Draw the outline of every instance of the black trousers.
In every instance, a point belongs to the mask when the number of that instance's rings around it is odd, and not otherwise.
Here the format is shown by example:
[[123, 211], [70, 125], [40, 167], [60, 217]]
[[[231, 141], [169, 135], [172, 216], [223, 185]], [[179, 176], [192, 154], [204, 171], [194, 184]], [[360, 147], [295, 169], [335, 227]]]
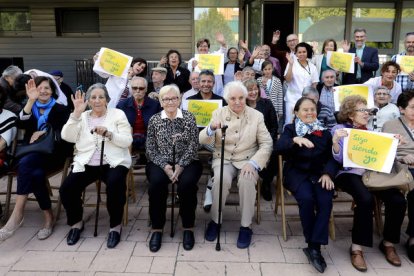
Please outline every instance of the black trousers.
[[299, 212], [304, 235], [305, 239], [308, 244], [312, 243], [313, 244], [324, 245], [328, 244], [328, 235], [329, 221], [332, 208], [333, 190], [327, 190], [323, 188], [320, 183], [313, 183], [309, 180], [304, 180], [300, 185], [294, 194], [293, 194], [299, 206]]
[[[410, 238], [414, 238], [414, 189], [407, 194], [408, 216], [409, 221], [406, 232], [407, 234]], [[414, 169], [409, 169], [412, 175], [414, 176]]]
[[[101, 172], [99, 166], [91, 166], [85, 165], [85, 172], [71, 172], [62, 185], [59, 191], [60, 192], [61, 200], [67, 214], [67, 224], [71, 226], [82, 220], [83, 216], [82, 195], [84, 189], [98, 179]], [[107, 208], [110, 218], [110, 226], [111, 228], [121, 224], [122, 220], [124, 207], [126, 200], [126, 177], [129, 169], [123, 166], [118, 166], [114, 168], [110, 168], [108, 164], [102, 167], [102, 182], [106, 184]]]
[[276, 176], [277, 175], [278, 165], [278, 157], [276, 153], [274, 152], [273, 151], [270, 157], [269, 162], [270, 163], [268, 163], [266, 168], [265, 168], [259, 172], [259, 175], [262, 179], [262, 184], [260, 185], [266, 186], [270, 188], [270, 186], [275, 175]]
[[[202, 165], [198, 160], [192, 161], [192, 163], [185, 167], [176, 184], [176, 191], [179, 197], [180, 203], [179, 213], [182, 220], [182, 226], [185, 228], [190, 228], [194, 226], [195, 218], [195, 212], [197, 205], [197, 192], [198, 188], [197, 184], [202, 173]], [[163, 169], [151, 162], [149, 162], [146, 167], [146, 174], [150, 184], [148, 189], [149, 199], [149, 211], [153, 229], [163, 229], [166, 221], [166, 211], [168, 192], [168, 187], [171, 182]]]
[[[354, 216], [352, 234], [352, 241], [353, 243], [365, 246], [372, 247], [373, 243], [373, 239], [372, 235], [373, 231], [373, 210], [374, 202], [373, 195], [362, 182], [362, 176], [350, 173], [343, 173], [336, 178], [335, 182], [338, 187], [352, 196], [356, 204], [354, 211]], [[374, 193], [384, 202], [385, 208], [385, 213], [384, 230], [383, 234], [384, 240], [394, 243], [399, 243], [401, 227], [404, 219], [406, 208], [406, 202], [403, 194], [397, 189], [388, 189], [381, 191], [375, 191]]]

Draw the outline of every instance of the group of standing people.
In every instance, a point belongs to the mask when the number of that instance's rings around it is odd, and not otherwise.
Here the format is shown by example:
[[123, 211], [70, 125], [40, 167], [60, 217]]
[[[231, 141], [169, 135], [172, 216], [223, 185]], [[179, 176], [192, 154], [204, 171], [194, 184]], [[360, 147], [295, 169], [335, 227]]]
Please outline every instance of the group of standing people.
[[[385, 220], [383, 238], [378, 247], [392, 265], [401, 266], [401, 261], [393, 245], [400, 242], [400, 230], [408, 208], [407, 253], [410, 260], [414, 262], [414, 192], [410, 190], [406, 196], [397, 188], [371, 192], [362, 182], [363, 169], [343, 167], [343, 142], [348, 133], [345, 128], [391, 132], [399, 141], [397, 160], [409, 167], [410, 172], [414, 175], [414, 93], [412, 87], [414, 73], [402, 76], [395, 58], [382, 66], [380, 77], [373, 78], [379, 66], [377, 49], [365, 46], [366, 34], [365, 29], [356, 29], [354, 33], [355, 47], [351, 48], [347, 41], [342, 44], [344, 51], [355, 53], [355, 74], [340, 74], [327, 65], [326, 52], [338, 50], [336, 42], [330, 38], [323, 43], [322, 55], [314, 55], [311, 45], [299, 41], [295, 34], [288, 35], [286, 42], [291, 52], [280, 51], [277, 46], [281, 32], [274, 32], [271, 45], [262, 45], [250, 53], [245, 42], [240, 42], [241, 50], [233, 47], [228, 49], [222, 33], [215, 37], [221, 46], [218, 52], [228, 55], [224, 75], [218, 75], [208, 70], [196, 70], [198, 63], [193, 57], [184, 67], [181, 55], [177, 50], [170, 50], [152, 70], [150, 80], [146, 79], [147, 63], [144, 59], [134, 58], [126, 80], [109, 75], [107, 84], [93, 84], [84, 95], [80, 90], [70, 96], [72, 104], [69, 108], [58, 102], [56, 80], [46, 77], [29, 78], [24, 83], [27, 97], [19, 103], [10, 91], [0, 98], [0, 104], [19, 105], [17, 124], [26, 130], [24, 142], [29, 145], [39, 139], [50, 127], [56, 133], [54, 155], [30, 153], [18, 160], [18, 172], [16, 205], [7, 223], [0, 231], [0, 241], [8, 238], [24, 223], [23, 213], [28, 194], [33, 191], [46, 220], [36, 236], [40, 239], [47, 239], [53, 233], [54, 219], [49, 195], [45, 183], [46, 173], [52, 165], [61, 166], [66, 157], [73, 155], [72, 170], [60, 188], [60, 195], [67, 214], [67, 223], [71, 228], [67, 236], [67, 245], [73, 245], [78, 242], [84, 229], [82, 199], [82, 191], [99, 177], [106, 185], [107, 207], [110, 219], [107, 247], [112, 249], [120, 242], [122, 230], [121, 224], [126, 196], [126, 177], [132, 162], [130, 146], [135, 150], [146, 150], [146, 174], [148, 179], [149, 213], [152, 227], [149, 248], [152, 252], [160, 251], [166, 217], [168, 187], [172, 183], [177, 185], [183, 231], [183, 248], [191, 251], [195, 242], [194, 232], [198, 185], [203, 170], [197, 154], [202, 145], [208, 145], [213, 154], [212, 169], [214, 175], [212, 183], [211, 219], [204, 234], [207, 241], [214, 241], [219, 234], [223, 217], [218, 208], [225, 203], [232, 183], [236, 178], [240, 200], [240, 224], [237, 247], [248, 248], [253, 234], [252, 223], [258, 178], [263, 177], [262, 192], [264, 199], [272, 200], [271, 183], [277, 169], [277, 154], [284, 156], [284, 185], [298, 201], [300, 217], [307, 246], [303, 251], [313, 266], [321, 273], [328, 267], [321, 253], [321, 246], [328, 244], [328, 226], [335, 186], [351, 195], [355, 203], [350, 255], [352, 264], [358, 271], [366, 271], [367, 267], [363, 253], [363, 246], [372, 247], [373, 220], [372, 216], [374, 196], [380, 198], [385, 205]], [[375, 121], [364, 97], [350, 96], [342, 101], [339, 113], [333, 116], [333, 87], [339, 83], [346, 84], [364, 83], [374, 89]], [[183, 98], [204, 100], [213, 99], [222, 100], [223, 107], [214, 111], [210, 123], [203, 129], [198, 128], [193, 114], [181, 108]], [[405, 37], [406, 51], [399, 55], [414, 55], [414, 33]], [[197, 41], [197, 51], [201, 54], [210, 53], [210, 41], [204, 38]], [[6, 131], [1, 133], [0, 150], [10, 145], [13, 135]], [[16, 78], [6, 74], [1, 81], [7, 89]], [[221, 143], [225, 131], [226, 135], [224, 150]]]

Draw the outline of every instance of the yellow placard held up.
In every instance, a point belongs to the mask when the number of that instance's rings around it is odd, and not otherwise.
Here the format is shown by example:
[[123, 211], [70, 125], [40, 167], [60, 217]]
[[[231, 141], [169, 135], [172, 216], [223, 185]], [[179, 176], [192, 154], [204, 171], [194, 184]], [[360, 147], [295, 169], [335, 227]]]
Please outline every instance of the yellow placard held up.
[[[350, 161], [360, 167], [376, 171], [380, 171], [387, 172], [387, 170], [384, 166], [391, 151], [392, 151], [393, 137], [385, 137], [374, 132], [354, 129], [350, 129], [349, 135], [346, 154]], [[395, 158], [395, 153], [393, 157], [392, 155], [391, 158]]]
[[354, 73], [354, 60], [355, 54], [351, 53], [344, 53], [333, 51], [329, 51], [327, 55], [327, 65], [333, 69], [339, 71], [349, 73]]
[[198, 127], [205, 127], [209, 124], [212, 117], [212, 115], [213, 111], [219, 108], [220, 104], [216, 101], [192, 100], [188, 100], [188, 111], [192, 113], [195, 117], [196, 119], [196, 123]]
[[369, 86], [365, 85], [345, 85], [343, 86], [338, 86], [334, 87], [334, 98], [335, 110], [338, 111], [343, 100], [345, 98], [352, 95], [358, 95], [366, 99], [368, 107], [374, 107], [372, 91], [371, 92]]
[[222, 75], [223, 73], [224, 62], [224, 58], [223, 54], [198, 54], [194, 57], [198, 60], [198, 64], [197, 66], [198, 70], [211, 70], [213, 71], [215, 75]]
[[402, 56], [398, 55], [397, 58], [396, 62], [400, 65], [402, 73], [409, 74], [413, 72], [414, 72], [414, 56]]
[[108, 73], [115, 76], [121, 77], [125, 71], [125, 67], [128, 66], [129, 61], [128, 57], [120, 53], [110, 49], [106, 48], [104, 48], [99, 61], [100, 66]]

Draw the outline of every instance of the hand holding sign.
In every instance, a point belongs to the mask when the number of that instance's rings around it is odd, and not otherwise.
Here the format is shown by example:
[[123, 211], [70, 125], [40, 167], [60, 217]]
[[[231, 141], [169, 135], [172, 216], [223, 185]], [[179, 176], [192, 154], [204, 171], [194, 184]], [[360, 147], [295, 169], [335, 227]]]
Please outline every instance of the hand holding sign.
[[390, 172], [395, 159], [398, 141], [393, 134], [372, 132], [368, 131], [353, 129], [346, 129], [350, 135], [344, 139], [343, 163], [344, 167], [364, 168], [370, 170], [388, 173]]
[[93, 70], [98, 73], [103, 73], [108, 74], [126, 79], [128, 75], [128, 71], [130, 67], [132, 61], [132, 57], [126, 55], [116, 51], [103, 47], [100, 51], [97, 59], [94, 65]]
[[207, 70], [211, 70], [213, 71], [215, 75], [222, 75], [224, 70], [224, 55], [222, 54], [197, 54], [196, 53], [195, 58], [198, 62], [196, 69], [196, 71]]

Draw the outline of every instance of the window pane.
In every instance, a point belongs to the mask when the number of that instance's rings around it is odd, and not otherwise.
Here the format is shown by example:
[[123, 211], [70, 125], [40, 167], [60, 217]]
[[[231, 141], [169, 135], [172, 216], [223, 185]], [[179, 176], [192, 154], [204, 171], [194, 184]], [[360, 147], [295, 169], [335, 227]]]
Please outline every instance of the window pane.
[[260, 1], [254, 1], [250, 3], [249, 2], [248, 27], [248, 36], [247, 41], [248, 39], [248, 45], [249, 49], [254, 49], [255, 45], [260, 45], [262, 40], [261, 38], [261, 34], [262, 26], [261, 27], [262, 10]]
[[408, 1], [403, 3], [402, 18], [401, 28], [399, 46], [399, 52], [404, 51], [405, 51], [404, 45], [404, 41], [406, 34], [406, 33], [411, 32], [414, 30], [413, 25], [414, 27], [414, 2], [408, 2]]
[[393, 29], [395, 18], [395, 9], [393, 3], [355, 3], [353, 8], [352, 21], [352, 33], [355, 28], [363, 28], [367, 30], [367, 45], [373, 47], [380, 49], [393, 49]]
[[0, 31], [7, 31], [11, 32], [24, 31], [31, 31], [30, 13], [28, 9], [1, 9], [0, 12]]
[[220, 0], [194, 0], [194, 6], [197, 7], [238, 7], [239, 3], [239, 1], [237, 0], [228, 0], [224, 1]]
[[55, 11], [56, 26], [57, 30], [57, 35], [60, 36], [64, 34], [77, 33], [99, 33], [99, 9], [95, 8], [73, 9], [67, 8], [57, 8]]
[[230, 46], [236, 46], [239, 38], [239, 8], [194, 8], [195, 28], [195, 39], [197, 40], [201, 38], [208, 38], [211, 44], [210, 48], [213, 50], [217, 50], [220, 46], [215, 40], [215, 36], [217, 32], [221, 32], [224, 36], [229, 47]]

